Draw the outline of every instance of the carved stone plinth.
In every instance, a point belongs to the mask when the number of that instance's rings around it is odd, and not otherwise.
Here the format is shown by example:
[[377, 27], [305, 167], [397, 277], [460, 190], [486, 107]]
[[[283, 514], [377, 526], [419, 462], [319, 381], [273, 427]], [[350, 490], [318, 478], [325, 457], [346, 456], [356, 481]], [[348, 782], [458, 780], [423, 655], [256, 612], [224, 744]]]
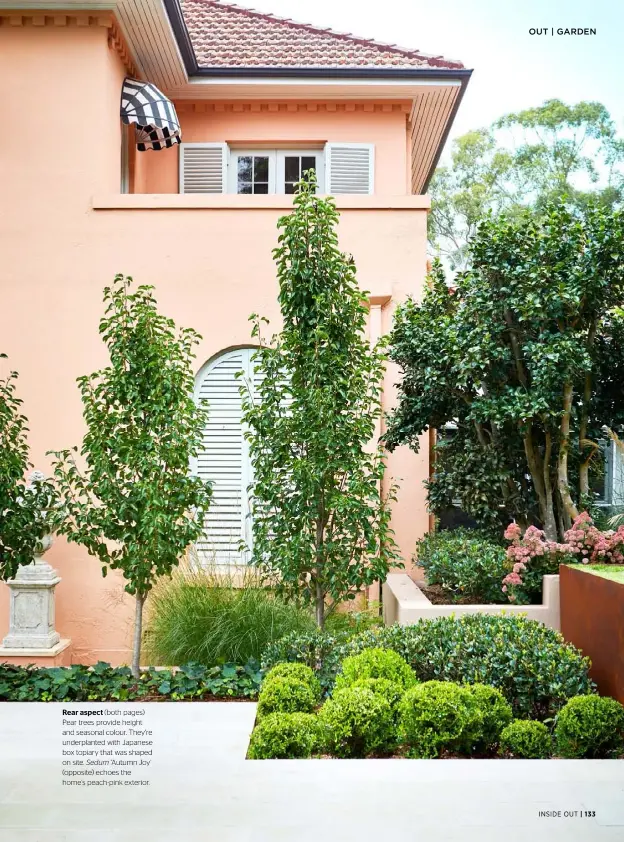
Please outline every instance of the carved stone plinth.
[[54, 589], [61, 580], [57, 572], [42, 558], [42, 554], [51, 546], [51, 539], [47, 538], [43, 541], [40, 555], [36, 555], [33, 564], [19, 567], [15, 578], [6, 582], [10, 590], [10, 620], [9, 633], [4, 639], [0, 651], [4, 654], [10, 654], [7, 650], [53, 650], [60, 644], [60, 636], [55, 629], [55, 612]]

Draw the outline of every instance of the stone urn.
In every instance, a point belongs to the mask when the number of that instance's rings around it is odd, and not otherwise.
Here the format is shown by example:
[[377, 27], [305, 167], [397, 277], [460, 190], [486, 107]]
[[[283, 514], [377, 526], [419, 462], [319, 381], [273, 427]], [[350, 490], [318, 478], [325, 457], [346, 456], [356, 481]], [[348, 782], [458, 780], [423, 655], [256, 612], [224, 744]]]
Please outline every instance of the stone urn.
[[52, 538], [48, 535], [41, 540], [32, 564], [19, 566], [15, 578], [6, 582], [10, 590], [10, 622], [8, 635], [4, 638], [0, 652], [10, 654], [9, 650], [17, 650], [40, 653], [53, 652], [61, 643], [60, 635], [55, 631], [55, 612], [54, 591], [57, 584], [61, 581], [56, 570], [45, 561], [43, 556], [52, 545]]

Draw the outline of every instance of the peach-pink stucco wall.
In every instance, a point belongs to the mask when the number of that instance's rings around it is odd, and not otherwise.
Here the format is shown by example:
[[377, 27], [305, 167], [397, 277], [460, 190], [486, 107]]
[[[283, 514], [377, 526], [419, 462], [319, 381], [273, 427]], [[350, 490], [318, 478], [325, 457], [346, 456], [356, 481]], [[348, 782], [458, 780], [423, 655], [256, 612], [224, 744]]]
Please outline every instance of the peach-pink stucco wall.
[[[120, 161], [119, 92], [125, 69], [108, 46], [105, 27], [0, 27], [0, 96], [6, 128], [0, 150], [1, 217], [0, 222], [0, 348], [19, 372], [19, 392], [29, 419], [32, 462], [41, 470], [50, 468], [46, 451], [79, 444], [84, 430], [76, 378], [106, 363], [106, 352], [96, 330], [102, 311], [102, 289], [119, 271], [156, 285], [160, 308], [180, 325], [193, 326], [203, 335], [196, 367], [224, 348], [249, 343], [249, 313], [263, 312], [278, 327], [277, 286], [271, 252], [276, 240], [276, 220], [284, 211], [277, 208], [239, 208], [94, 210], [91, 197], [118, 193]], [[89, 663], [101, 658], [117, 664], [128, 660], [132, 606], [119, 575], [101, 576], [100, 565], [80, 548], [58, 539], [48, 555], [63, 579], [57, 589], [57, 630], [72, 640], [71, 661]], [[354, 255], [362, 285], [375, 296], [392, 298], [383, 311], [383, 330], [389, 329], [392, 308], [408, 294], [420, 292], [425, 270], [426, 210], [367, 208], [343, 210], [339, 231], [342, 247]], [[318, 134], [326, 139], [343, 139], [353, 130], [353, 138], [379, 144], [377, 189], [387, 193], [406, 193], [404, 114], [365, 114], [348, 124], [328, 111]], [[390, 456], [391, 474], [404, 479], [392, 517], [397, 539], [407, 561], [417, 537], [428, 528], [422, 483], [427, 474], [427, 446], [418, 456], [403, 447]], [[146, 188], [171, 191], [177, 177], [176, 150], [144, 154]], [[299, 115], [281, 116], [274, 138], [311, 137], [316, 120], [311, 113], [302, 124]], [[252, 139], [268, 128], [225, 114], [220, 131], [228, 130], [225, 139]], [[0, 584], [0, 639], [8, 629], [8, 588]], [[388, 396], [396, 374], [387, 374]]]

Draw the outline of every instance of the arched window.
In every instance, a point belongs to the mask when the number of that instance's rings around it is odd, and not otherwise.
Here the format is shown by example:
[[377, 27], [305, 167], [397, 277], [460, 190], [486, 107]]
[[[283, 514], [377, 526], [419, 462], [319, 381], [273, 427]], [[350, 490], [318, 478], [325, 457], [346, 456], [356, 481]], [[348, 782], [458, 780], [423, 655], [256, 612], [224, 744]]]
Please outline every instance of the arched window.
[[[202, 478], [213, 483], [213, 498], [205, 523], [204, 537], [196, 544], [201, 560], [218, 564], [234, 564], [247, 563], [246, 553], [240, 550], [241, 540], [251, 547], [251, 523], [249, 497], [247, 489], [252, 479], [251, 467], [247, 443], [244, 439], [240, 387], [245, 380], [252, 390], [255, 384], [251, 359], [254, 348], [241, 348], [222, 353], [204, 366], [196, 378], [196, 398], [208, 401], [209, 416], [202, 447], [194, 470]], [[244, 381], [235, 376], [242, 370]]]

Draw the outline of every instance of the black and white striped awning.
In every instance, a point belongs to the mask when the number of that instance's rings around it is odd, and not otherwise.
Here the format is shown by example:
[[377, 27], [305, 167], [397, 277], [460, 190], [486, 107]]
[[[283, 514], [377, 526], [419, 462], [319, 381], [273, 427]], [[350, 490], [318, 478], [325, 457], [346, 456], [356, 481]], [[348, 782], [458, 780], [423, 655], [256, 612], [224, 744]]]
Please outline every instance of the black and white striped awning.
[[138, 151], [159, 150], [170, 147], [181, 142], [181, 130], [175, 109], [171, 101], [153, 84], [128, 78], [123, 82], [120, 115], [125, 124], [136, 123], [136, 131], [137, 147]]

